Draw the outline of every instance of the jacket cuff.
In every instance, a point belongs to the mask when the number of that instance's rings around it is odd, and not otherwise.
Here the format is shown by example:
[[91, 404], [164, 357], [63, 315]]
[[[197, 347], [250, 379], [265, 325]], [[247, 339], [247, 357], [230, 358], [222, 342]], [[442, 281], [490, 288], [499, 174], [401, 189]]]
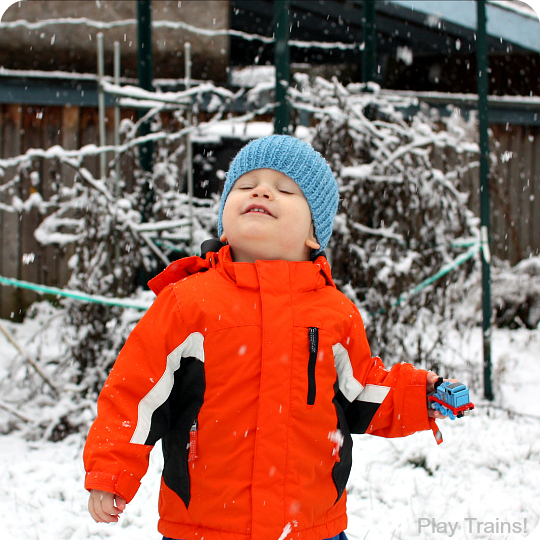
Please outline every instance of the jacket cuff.
[[130, 474], [122, 471], [119, 475], [114, 475], [109, 473], [99, 472], [90, 472], [86, 474], [85, 483], [85, 488], [89, 491], [93, 489], [104, 491], [116, 494], [125, 499], [128, 503], [132, 500], [140, 486], [140, 481]]
[[[422, 387], [423, 391], [422, 395], [426, 405], [426, 416], [427, 414], [427, 399], [425, 390], [427, 381], [427, 371], [418, 369], [413, 373], [411, 380], [411, 385], [417, 385]], [[443, 440], [442, 434], [437, 425], [434, 418], [428, 417], [427, 416], [428, 426], [421, 429], [431, 429], [437, 444], [441, 444]]]
[[412, 372], [409, 384], [406, 389], [403, 406], [404, 416], [404, 428], [406, 431], [405, 436], [418, 431], [428, 430], [431, 429], [429, 418], [427, 414], [427, 399], [426, 390], [427, 370], [415, 369]]

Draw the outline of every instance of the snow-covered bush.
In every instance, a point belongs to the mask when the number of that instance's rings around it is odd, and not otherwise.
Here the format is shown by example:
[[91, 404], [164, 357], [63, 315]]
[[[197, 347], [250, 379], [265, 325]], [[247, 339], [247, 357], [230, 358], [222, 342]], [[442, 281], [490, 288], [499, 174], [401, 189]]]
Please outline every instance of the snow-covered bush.
[[540, 257], [531, 257], [520, 262], [511, 269], [507, 261], [497, 261], [492, 270], [492, 303], [496, 313], [496, 326], [514, 328], [525, 327], [531, 329], [537, 328], [540, 322]]
[[[115, 298], [127, 298], [140, 295], [148, 280], [173, 259], [191, 254], [193, 244], [211, 236], [204, 226], [213, 223], [215, 201], [193, 199], [191, 210], [187, 195], [177, 190], [183, 176], [176, 163], [177, 148], [160, 148], [156, 151], [157, 161], [152, 173], [135, 169], [135, 184], [132, 193], [124, 192], [120, 198], [113, 198], [104, 186], [102, 191], [86, 187], [84, 204], [78, 203], [75, 211], [83, 232], [75, 244], [75, 254], [71, 261], [72, 274], [67, 288], [91, 294]], [[76, 337], [70, 345], [72, 360], [76, 366], [75, 381], [79, 388], [80, 393], [96, 397], [122, 346], [137, 320], [133, 313], [126, 321], [123, 307], [70, 301], [67, 313], [67, 323], [75, 329]]]
[[365, 316], [367, 333], [374, 353], [382, 356], [389, 365], [403, 360], [446, 372], [446, 367], [441, 365], [440, 352], [449, 327], [461, 323], [453, 316], [455, 303], [467, 296], [467, 280], [475, 264], [474, 258], [416, 294], [407, 295], [418, 285], [435, 274], [465, 250], [456, 244], [474, 244], [478, 238], [477, 220], [467, 208], [467, 194], [460, 191], [461, 177], [477, 165], [477, 146], [471, 142], [472, 127], [456, 116], [442, 121], [425, 109], [409, 120], [400, 112], [412, 104], [400, 96], [382, 93], [376, 85], [351, 84], [345, 87], [338, 80], [328, 81], [318, 78], [311, 82], [305, 75], [299, 75], [294, 95], [296, 106], [313, 112], [318, 123], [311, 130], [312, 143], [326, 158], [337, 175], [340, 186], [341, 203], [329, 249], [332, 260], [333, 274], [340, 288], [354, 300]]
[[[55, 188], [48, 200], [21, 201], [17, 208], [24, 221], [28, 211], [38, 204], [44, 218], [33, 234], [40, 244], [60, 246], [73, 253], [68, 264], [72, 274], [65, 288], [95, 297], [104, 297], [111, 301], [143, 298], [150, 304], [153, 294], [143, 290], [147, 281], [173, 259], [193, 254], [203, 240], [210, 237], [216, 214], [216, 199], [191, 199], [185, 192], [184, 172], [181, 168], [185, 147], [182, 141], [165, 139], [156, 145], [153, 172], [146, 172], [139, 168], [137, 146], [129, 147], [122, 157], [123, 166], [133, 169], [132, 188], [121, 178], [116, 185], [115, 168], [111, 165], [107, 179], [96, 179], [82, 163], [82, 159], [69, 157], [58, 150], [59, 160], [76, 171], [74, 180], [57, 174]], [[46, 385], [37, 372], [28, 369], [25, 380], [18, 379], [17, 387], [34, 388], [34, 393], [20, 392], [14, 386], [10, 401], [18, 407], [25, 403], [32, 409], [32, 400], [39, 399], [48, 403], [46, 396], [56, 399], [61, 394], [65, 406], [57, 417], [37, 423], [38, 431], [55, 440], [86, 426], [91, 417], [82, 413], [96, 398], [125, 340], [144, 311], [65, 297], [59, 301], [63, 307], [63, 330], [58, 338], [64, 341], [63, 354], [44, 368], [57, 383], [58, 391]], [[135, 136], [137, 129], [133, 122], [127, 120], [121, 125], [125, 140]], [[32, 174], [32, 162], [24, 162], [13, 182], [15, 188], [24, 175]], [[154, 131], [166, 131], [157, 119], [154, 123]], [[168, 128], [175, 131], [183, 126], [176, 124]]]
[[[377, 86], [348, 85], [298, 74], [291, 96], [297, 119], [306, 111], [313, 115], [312, 127], [300, 131], [327, 159], [338, 178], [342, 200], [328, 252], [337, 285], [357, 304], [364, 316], [374, 354], [379, 354], [388, 365], [404, 360], [448, 374], [456, 370], [444, 364], [441, 354], [447, 335], [474, 320], [461, 309], [463, 299], [467, 296], [476, 262], [474, 257], [417, 293], [408, 295], [416, 286], [452, 262], [478, 241], [477, 221], [466, 206], [468, 196], [459, 190], [462, 177], [477, 166], [477, 147], [471, 143], [474, 127], [455, 116], [442, 121], [426, 109], [409, 120], [402, 112], [412, 104], [410, 100], [380, 91]], [[40, 202], [46, 216], [34, 235], [43, 244], [72, 245], [70, 289], [111, 298], [143, 297], [142, 285], [169, 261], [195, 252], [202, 241], [213, 235], [217, 214], [217, 199], [192, 199], [185, 192], [183, 138], [172, 136], [186, 126], [182, 110], [165, 126], [156, 114], [152, 130], [161, 137], [155, 148], [153, 173], [148, 173], [135, 166], [133, 187], [129, 189], [121, 182], [116, 188], [113, 165], [108, 179], [98, 180], [76, 159], [59, 157], [76, 170], [75, 182], [64, 186], [61, 177], [50, 200]], [[46, 434], [56, 440], [88, 423], [89, 417], [82, 412], [94, 401], [128, 333], [141, 316], [142, 311], [71, 300], [62, 302], [67, 307], [65, 321], [65, 354], [50, 368], [72, 407], [64, 407], [56, 420], [47, 423]], [[126, 142], [137, 134], [137, 124], [125, 120], [121, 129]], [[136, 146], [129, 146], [121, 160], [137, 164]], [[263, 106], [263, 93], [248, 95], [253, 110]], [[30, 203], [21, 200], [21, 211]]]

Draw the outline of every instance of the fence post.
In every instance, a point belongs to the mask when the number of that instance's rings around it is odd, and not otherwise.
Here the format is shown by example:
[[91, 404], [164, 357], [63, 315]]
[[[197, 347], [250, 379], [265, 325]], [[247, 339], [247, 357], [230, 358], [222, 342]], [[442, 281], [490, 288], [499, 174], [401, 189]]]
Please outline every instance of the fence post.
[[[187, 185], [189, 208], [189, 227], [190, 249], [190, 254], [194, 255], [194, 228], [193, 205], [194, 186], [193, 181], [193, 150], [191, 137], [191, 133], [189, 131], [186, 136], [186, 151]], [[191, 89], [191, 71], [192, 67], [191, 50], [191, 44], [187, 41], [184, 46], [185, 52], [185, 86], [186, 90]], [[192, 113], [192, 107], [189, 105], [187, 112], [187, 126], [191, 127], [193, 122]]]
[[[153, 91], [152, 81], [153, 77], [152, 39], [151, 30], [151, 0], [137, 0], [138, 30], [138, 70], [139, 86], [145, 90]], [[149, 172], [153, 171], [153, 142], [149, 141], [139, 145], [139, 158], [140, 164], [143, 170]], [[154, 200], [154, 195], [152, 186], [149, 182], [146, 188], [146, 196], [144, 206], [142, 212], [142, 218], [143, 222], [147, 221], [149, 209], [152, 205]], [[150, 122], [146, 121], [140, 127], [140, 135], [143, 136], [150, 134]], [[146, 114], [144, 110], [139, 111], [139, 119]]]
[[[120, 86], [121, 68], [121, 57], [120, 42], [115, 40], [114, 45], [114, 81], [115, 85]], [[118, 96], [117, 98], [116, 96], [114, 108], [114, 143], [117, 148], [120, 146], [120, 127], [121, 115]], [[116, 200], [119, 196], [119, 187], [121, 171], [120, 153], [117, 149], [116, 155], [115, 172], [116, 174], [113, 193]]]
[[276, 103], [274, 127], [275, 134], [289, 134], [290, 112], [290, 108], [287, 97], [287, 93], [290, 77], [289, 32], [290, 34], [289, 10], [290, 4], [289, 0], [274, 0], [275, 40], [274, 57], [276, 72], [275, 96]]
[[362, 29], [363, 48], [362, 53], [362, 82], [367, 83], [375, 80], [377, 74], [376, 65], [376, 19], [375, 0], [363, 0], [363, 6]]
[[477, 59], [478, 91], [480, 162], [480, 185], [482, 260], [482, 298], [483, 320], [483, 357], [484, 379], [484, 397], [490, 401], [494, 398], [492, 386], [491, 373], [492, 369], [491, 360], [491, 325], [492, 311], [491, 307], [490, 244], [490, 204], [489, 181], [489, 132], [488, 109], [488, 74], [487, 35], [486, 31], [487, 21], [485, 0], [477, 0]]
[[[104, 38], [103, 33], [97, 33], [97, 55], [98, 77], [98, 102], [99, 124], [99, 132], [100, 146], [106, 146], [105, 106], [105, 98], [103, 89], [104, 69]], [[100, 174], [101, 180], [105, 180], [107, 171], [106, 162], [106, 154], [102, 151], [99, 156], [100, 160]]]

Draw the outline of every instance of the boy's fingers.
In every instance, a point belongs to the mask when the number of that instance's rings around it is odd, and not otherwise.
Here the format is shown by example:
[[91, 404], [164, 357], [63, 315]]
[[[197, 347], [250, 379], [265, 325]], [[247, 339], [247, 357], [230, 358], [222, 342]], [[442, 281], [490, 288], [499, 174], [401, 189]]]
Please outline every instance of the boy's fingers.
[[[104, 512], [109, 516], [114, 517], [121, 513], [123, 511], [115, 506], [115, 495], [108, 493], [102, 498], [102, 507]], [[118, 496], [117, 500], [119, 499], [124, 500]]]
[[97, 521], [99, 521], [98, 520], [94, 507], [94, 500], [92, 496], [90, 496], [88, 503], [88, 508], [89, 512], [94, 520]]
[[433, 392], [435, 388], [434, 387], [436, 382], [438, 381], [439, 377], [435, 372], [429, 371], [427, 372], [426, 385], [426, 389], [427, 393], [429, 393]]
[[101, 501], [95, 497], [90, 497], [89, 502], [89, 511], [93, 519], [98, 523], [108, 523], [107, 516], [103, 511], [101, 507]]
[[119, 511], [122, 512], [125, 510], [127, 504], [126, 500], [121, 497], [117, 495], [115, 498], [116, 501], [116, 505]]
[[[116, 508], [114, 505], [115, 495], [111, 493], [98, 491], [92, 491], [89, 499], [88, 508], [91, 515], [94, 520], [99, 523], [110, 523], [118, 521], [118, 514], [122, 513], [123, 509]], [[118, 502], [123, 504], [125, 508], [125, 500], [118, 496]]]

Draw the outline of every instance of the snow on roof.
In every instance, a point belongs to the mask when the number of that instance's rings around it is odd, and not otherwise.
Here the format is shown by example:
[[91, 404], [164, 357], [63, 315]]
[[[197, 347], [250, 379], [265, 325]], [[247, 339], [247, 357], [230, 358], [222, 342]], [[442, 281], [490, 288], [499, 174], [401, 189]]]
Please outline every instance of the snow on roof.
[[488, 0], [488, 3], [491, 3], [497, 5], [502, 8], [510, 10], [525, 16], [531, 17], [537, 21], [540, 17], [540, 0], [527, 0], [527, 2], [516, 0]]
[[[534, 16], [534, 10], [522, 2], [508, 1], [504, 2], [491, 0], [487, 5], [487, 31], [489, 35], [500, 38], [532, 51], [540, 52], [540, 19]], [[476, 31], [477, 26], [476, 7], [476, 2], [469, 0], [388, 0], [392, 3], [419, 13], [427, 14], [426, 21], [435, 18], [444, 20], [471, 30]], [[538, 0], [528, 0], [532, 3]]]

